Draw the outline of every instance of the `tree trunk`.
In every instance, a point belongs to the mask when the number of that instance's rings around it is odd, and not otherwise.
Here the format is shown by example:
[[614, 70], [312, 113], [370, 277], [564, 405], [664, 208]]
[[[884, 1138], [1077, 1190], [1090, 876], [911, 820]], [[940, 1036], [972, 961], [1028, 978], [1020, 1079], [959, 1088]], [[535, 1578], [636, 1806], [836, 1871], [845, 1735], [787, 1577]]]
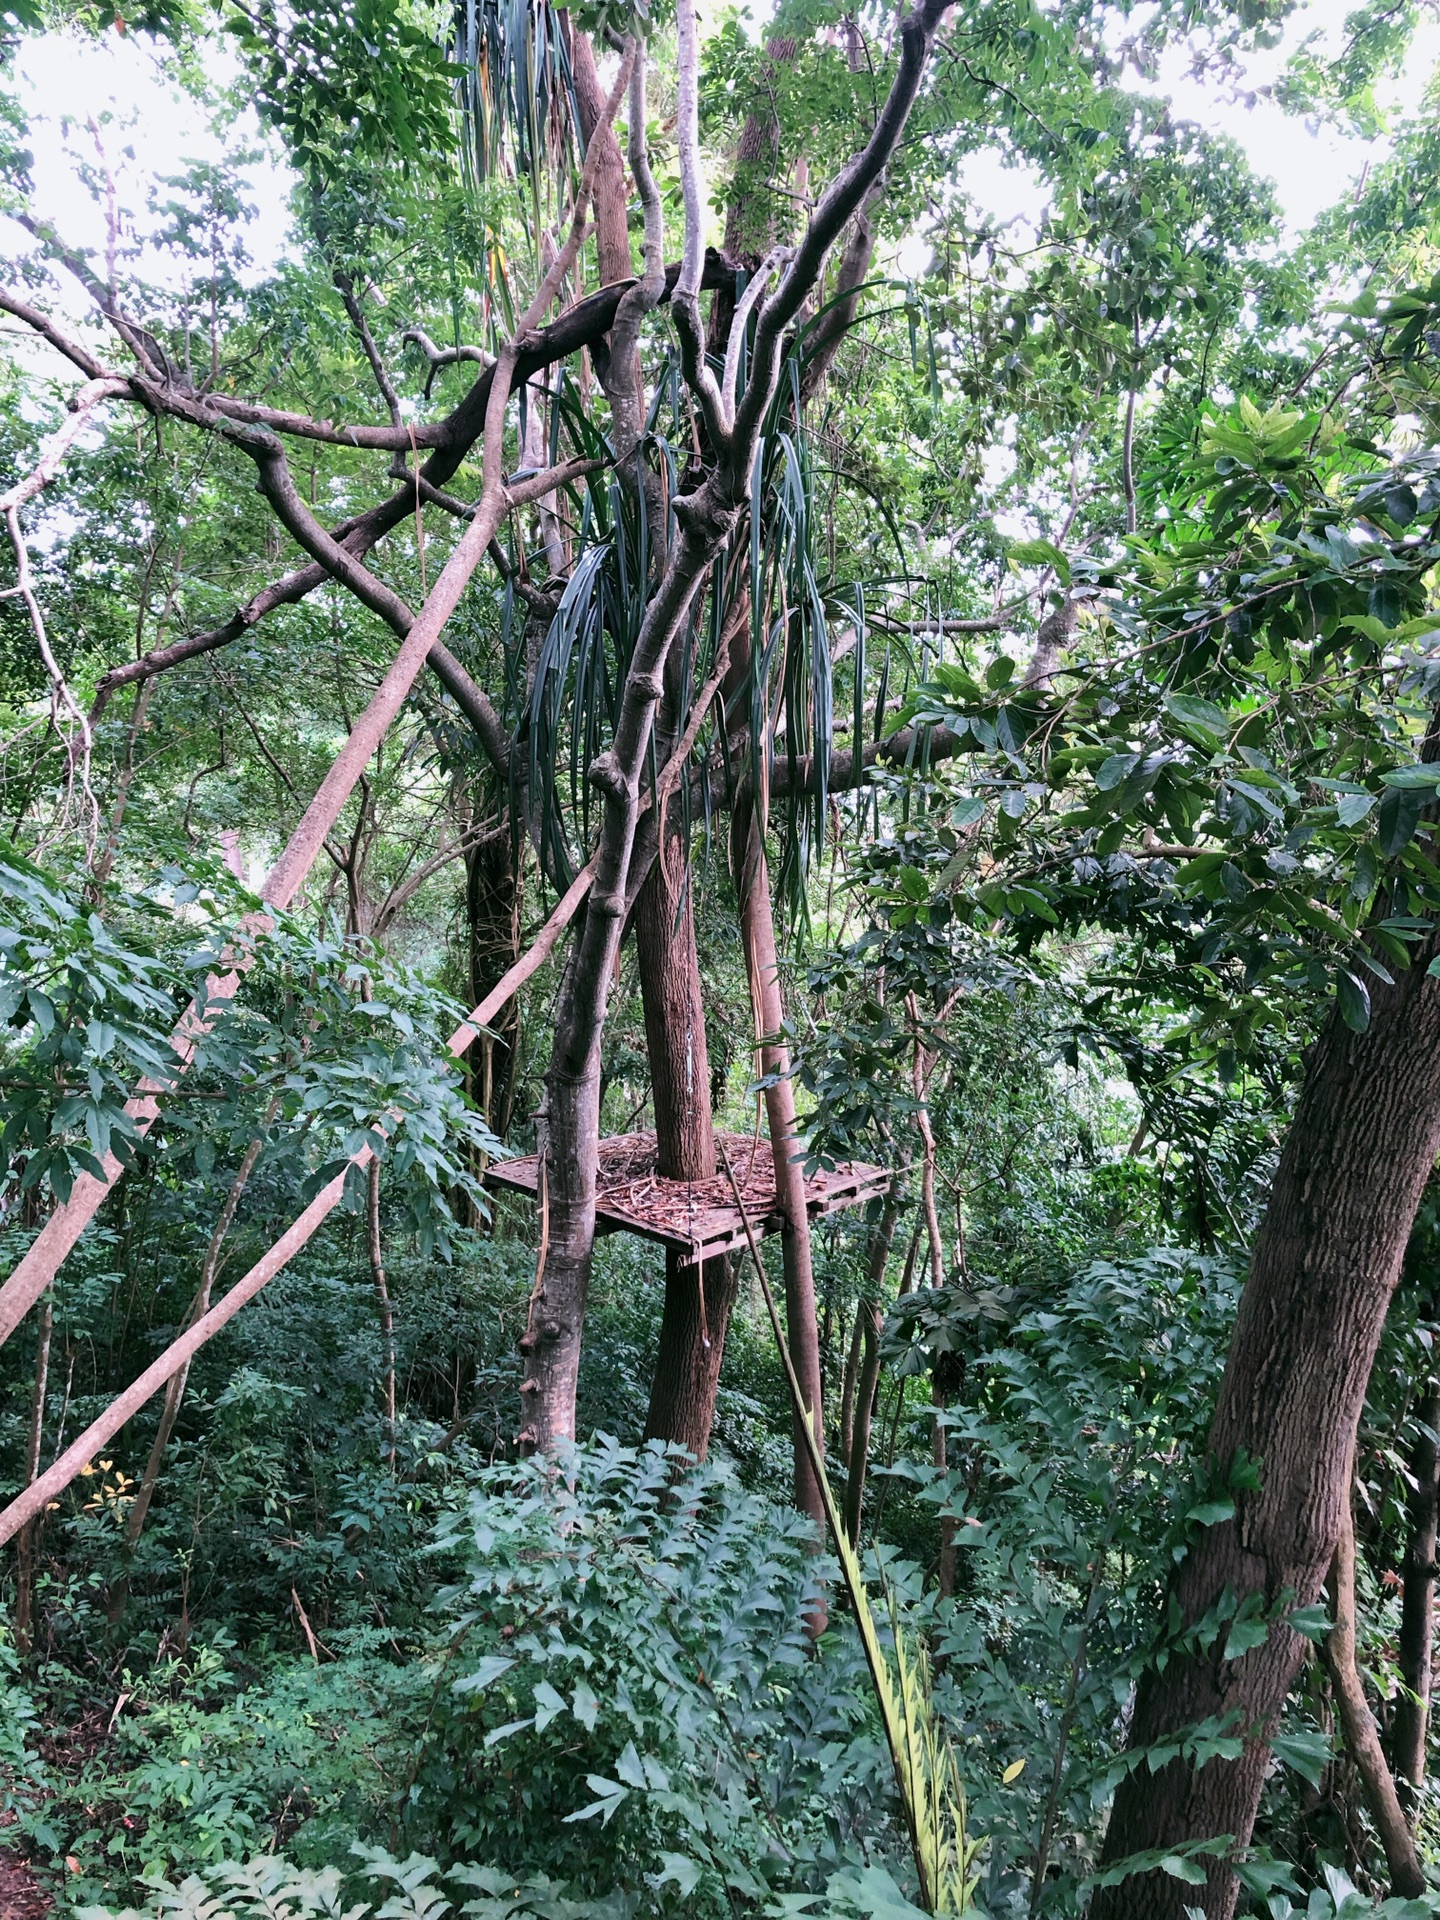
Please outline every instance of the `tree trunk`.
[[[472, 846], [466, 854], [466, 916], [470, 1005], [478, 1005], [504, 975], [519, 954], [519, 890], [516, 874], [516, 856], [509, 827], [504, 825]], [[470, 1095], [497, 1137], [503, 1138], [508, 1128], [514, 1093], [519, 1022], [519, 999], [512, 999], [491, 1023], [493, 1038], [483, 1038], [473, 1062], [467, 1062]]]
[[854, 1388], [853, 1419], [845, 1443], [846, 1482], [845, 1503], [846, 1531], [852, 1543], [858, 1543], [863, 1512], [863, 1500], [874, 1406], [880, 1376], [880, 1338], [884, 1315], [882, 1303], [886, 1268], [901, 1207], [901, 1181], [898, 1175], [891, 1179], [868, 1252], [865, 1289], [857, 1310], [857, 1326], [864, 1348]]
[[1359, 1773], [1365, 1798], [1385, 1854], [1392, 1893], [1409, 1900], [1426, 1892], [1426, 1883], [1381, 1744], [1378, 1728], [1367, 1701], [1357, 1662], [1355, 1608], [1355, 1547], [1352, 1517], [1347, 1507], [1336, 1548], [1332, 1574], [1336, 1623], [1325, 1640], [1324, 1658], [1331, 1677], [1345, 1741]]
[[[627, 190], [622, 156], [612, 124], [604, 126], [592, 201], [599, 281], [602, 286], [628, 279], [633, 272], [627, 213]], [[588, 33], [572, 29], [570, 42], [571, 64], [582, 137], [587, 146], [604, 116], [605, 96], [597, 74], [592, 44]]]
[[367, 1229], [368, 1249], [381, 1338], [384, 1367], [383, 1381], [387, 1456], [393, 1470], [396, 1450], [396, 1360], [393, 1311], [384, 1265], [381, 1231], [381, 1185], [380, 1160], [372, 1159], [367, 1170]]
[[864, 1333], [870, 1304], [863, 1294], [857, 1301], [843, 1375], [839, 1429], [839, 1452], [848, 1469], [853, 1447], [856, 1390], [864, 1351]]
[[[29, 1487], [37, 1478], [42, 1447], [53, 1323], [53, 1293], [53, 1289], [46, 1293], [41, 1312], [29, 1434], [27, 1444], [25, 1485]], [[17, 1587], [13, 1626], [16, 1648], [22, 1654], [29, 1651], [33, 1608], [35, 1556], [40, 1517], [28, 1522], [21, 1531], [17, 1543]]]
[[[1261, 1489], [1236, 1493], [1236, 1517], [1203, 1531], [1175, 1576], [1171, 1593], [1188, 1628], [1230, 1589], [1241, 1602], [1254, 1593], [1275, 1607], [1289, 1591], [1298, 1606], [1315, 1603], [1334, 1555], [1349, 1497], [1349, 1469], [1373, 1359], [1425, 1183], [1440, 1149], [1440, 983], [1425, 972], [1440, 943], [1432, 937], [1391, 985], [1373, 982], [1370, 1026], [1355, 1034], [1333, 1013], [1316, 1045], [1282, 1154], [1241, 1302], [1209, 1439], [1209, 1455], [1223, 1472], [1243, 1453], [1260, 1466]], [[1248, 1844], [1267, 1763], [1269, 1736], [1304, 1656], [1305, 1640], [1282, 1621], [1260, 1647], [1226, 1661], [1224, 1632], [1203, 1652], [1174, 1651], [1163, 1672], [1147, 1671], [1138, 1691], [1129, 1744], [1137, 1752], [1214, 1715], [1247, 1733], [1242, 1757], [1196, 1767], [1182, 1758], [1154, 1773], [1137, 1766], [1117, 1791], [1102, 1861], [1109, 1866], [1140, 1851], [1223, 1834]], [[1197, 1892], [1158, 1870], [1096, 1893], [1090, 1920], [1182, 1920]], [[1209, 1920], [1231, 1920], [1239, 1884], [1224, 1861], [1210, 1861], [1203, 1905]]]
[[[823, 269], [826, 253], [893, 155], [921, 82], [943, 9], [942, 0], [923, 0], [898, 28], [899, 56], [889, 96], [864, 147], [827, 188], [793, 260], [756, 320], [749, 382], [733, 413], [723, 418], [711, 397], [707, 403], [716, 464], [694, 490], [673, 499], [675, 534], [631, 653], [611, 742], [589, 765], [587, 779], [605, 799], [591, 890], [561, 987], [547, 1088], [548, 1142], [545, 1159], [550, 1203], [548, 1261], [537, 1282], [524, 1337], [523, 1446], [548, 1452], [573, 1440], [580, 1349], [594, 1238], [602, 1029], [621, 933], [634, 903], [631, 868], [641, 811], [640, 786], [670, 654], [715, 558], [730, 539], [747, 500], [763, 418], [777, 390], [783, 341]], [[682, 0], [678, 12], [678, 136], [686, 226], [685, 252], [672, 300], [686, 384], [706, 391], [698, 300], [703, 256], [698, 117], [698, 63], [693, 6]], [[788, 1220], [786, 1259], [797, 1359], [809, 1372], [802, 1389], [818, 1415], [818, 1364], [803, 1187], [795, 1207], [799, 1168], [788, 1166], [785, 1142], [793, 1133], [793, 1096], [783, 1078], [772, 1106], [772, 1137]], [[759, 983], [779, 1014], [768, 888], [757, 832], [755, 883], [745, 890], [748, 934], [769, 929], [770, 978]], [[663, 278], [651, 290], [641, 281], [624, 298], [660, 296]], [[819, 1511], [819, 1489], [811, 1476], [806, 1511]], [[751, 938], [750, 953], [758, 957], [767, 942]]]
[[[703, 1181], [715, 1178], [716, 1166], [704, 1009], [695, 938], [689, 850], [677, 819], [638, 897], [635, 928], [657, 1140], [657, 1172], [671, 1179]], [[726, 1334], [738, 1286], [727, 1256], [704, 1262], [701, 1272], [667, 1249], [665, 1291], [659, 1345], [646, 1424], [646, 1437], [680, 1442], [699, 1461], [707, 1455]]]
[[1436, 1586], [1437, 1508], [1440, 1504], [1440, 1381], [1433, 1379], [1427, 1385], [1419, 1413], [1420, 1431], [1410, 1463], [1414, 1484], [1410, 1497], [1399, 1647], [1399, 1666], [1404, 1689], [1396, 1700], [1392, 1731], [1393, 1763], [1412, 1821], [1425, 1781], [1428, 1719], [1432, 1680], [1433, 1613]]
[[[788, 1050], [783, 1038], [784, 1014], [767, 862], [758, 814], [751, 808], [736, 810], [737, 841], [744, 855], [737, 865], [743, 935], [751, 987], [762, 1043], [760, 1050], [778, 1210], [782, 1218], [782, 1245], [788, 1341], [802, 1397], [810, 1411], [818, 1446], [824, 1446], [823, 1405], [810, 1232]], [[823, 1499], [796, 1415], [794, 1436], [795, 1504], [823, 1527], [825, 1522]]]

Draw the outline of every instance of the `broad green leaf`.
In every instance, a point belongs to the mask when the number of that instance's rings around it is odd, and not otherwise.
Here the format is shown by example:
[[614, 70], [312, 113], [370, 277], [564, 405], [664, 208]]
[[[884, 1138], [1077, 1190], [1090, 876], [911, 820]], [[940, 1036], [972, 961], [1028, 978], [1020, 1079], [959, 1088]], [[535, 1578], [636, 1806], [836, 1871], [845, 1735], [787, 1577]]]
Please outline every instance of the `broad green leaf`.
[[479, 1661], [474, 1669], [455, 1683], [455, 1690], [462, 1693], [482, 1691], [516, 1665], [514, 1658], [498, 1655], [486, 1655]]
[[1331, 1746], [1328, 1737], [1318, 1730], [1301, 1730], [1296, 1732], [1276, 1734], [1271, 1741], [1271, 1749], [1280, 1761], [1298, 1773], [1313, 1787], [1319, 1788], [1331, 1756]]
[[1201, 734], [1208, 741], [1219, 742], [1224, 739], [1229, 727], [1228, 717], [1216, 704], [1199, 697], [1171, 693], [1165, 700], [1166, 710], [1187, 730]]
[[1337, 799], [1336, 806], [1337, 817], [1341, 825], [1348, 827], [1356, 825], [1368, 815], [1376, 804], [1378, 797], [1370, 794], [1343, 794]]

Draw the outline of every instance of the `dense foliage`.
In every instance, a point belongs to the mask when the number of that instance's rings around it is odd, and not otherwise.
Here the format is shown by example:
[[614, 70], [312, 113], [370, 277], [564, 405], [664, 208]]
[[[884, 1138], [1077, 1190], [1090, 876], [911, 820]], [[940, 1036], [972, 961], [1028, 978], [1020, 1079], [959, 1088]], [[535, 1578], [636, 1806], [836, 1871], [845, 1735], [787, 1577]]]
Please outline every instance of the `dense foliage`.
[[[1286, 5], [957, 4], [941, 23], [905, 134], [786, 331], [742, 487], [680, 631], [636, 793], [635, 868], [594, 1047], [602, 1134], [666, 1126], [639, 882], [658, 853], [676, 952], [693, 917], [700, 1017], [669, 1038], [672, 1089], [758, 1145], [777, 1080], [793, 1094], [811, 1177], [857, 1159], [892, 1170], [889, 1195], [811, 1222], [816, 1324], [784, 1329], [819, 1357], [818, 1436], [856, 1558], [791, 1501], [800, 1434], [755, 1259], [732, 1252], [704, 1462], [655, 1425], [679, 1299], [710, 1354], [709, 1281], [621, 1233], [595, 1242], [568, 1446], [537, 1456], [523, 1443], [552, 1229], [567, 1207], [485, 1187], [494, 1161], [548, 1150], [584, 945], [562, 939], [457, 1053], [451, 1042], [604, 847], [627, 699], [692, 502], [728, 445], [677, 309], [651, 300], [624, 350], [606, 246], [659, 273], [686, 219], [684, 21], [667, 8], [362, 0], [346, 6], [25, 4], [0, 12], [0, 201], [7, 232], [0, 418], [9, 537], [0, 592], [0, 1251], [10, 1272], [95, 1179], [115, 1184], [0, 1356], [0, 1458], [7, 1490], [30, 1486], [340, 1178], [335, 1210], [16, 1533], [0, 1591], [0, 1826], [22, 1895], [64, 1914], [284, 1920], [626, 1920], [674, 1915], [1075, 1917], [1113, 1888], [1200, 1904], [1232, 1863], [1242, 1912], [1325, 1920], [1440, 1914], [1440, 1785], [1401, 1761], [1418, 1694], [1413, 1596], [1434, 1586], [1440, 1252], [1434, 1182], [1411, 1217], [1342, 1492], [1357, 1544], [1357, 1681], [1425, 1886], [1404, 1893], [1332, 1658], [1341, 1587], [1307, 1596], [1273, 1570], [1185, 1612], [1176, 1584], [1255, 1510], [1268, 1462], [1209, 1442], [1250, 1264], [1322, 1036], [1374, 1036], [1412, 975], [1440, 976], [1440, 385], [1436, 91], [1312, 228], [1295, 235], [1239, 144], [1180, 118], [1155, 81], [1182, 60], [1217, 94], [1283, 46], [1275, 100], [1338, 129], [1377, 135], [1424, 9], [1375, 1], [1305, 37]], [[779, 272], [906, 67], [898, 15], [796, 0], [763, 24], [731, 9], [706, 22], [699, 64], [711, 366], [742, 412], [765, 337], [755, 280]], [[560, 475], [505, 514], [421, 673], [283, 906], [260, 891], [489, 494]], [[558, 287], [565, 352], [540, 353], [542, 311], [487, 473], [480, 391], [563, 244], [592, 126], [635, 48], [650, 89], [615, 97], [614, 170]], [[1237, 1763], [1265, 1748], [1254, 1832], [1186, 1834], [1116, 1860], [1105, 1827], [1123, 1784]], [[1299, 1635], [1296, 1676], [1263, 1730], [1222, 1712], [1138, 1737], [1146, 1685], [1196, 1659], [1225, 1670]], [[154, 73], [133, 111], [77, 125], [21, 84], [28, 48], [142, 47]], [[168, 88], [208, 130], [211, 157], [148, 169], [143, 126]], [[784, 1031], [765, 1033], [753, 925], [754, 846], [779, 929]], [[103, 239], [85, 248], [35, 187], [63, 156]], [[1034, 179], [1033, 213], [1005, 223], [984, 206], [977, 161]], [[259, 167], [288, 185], [289, 232], [267, 235], [250, 198]], [[780, 1237], [757, 1255], [783, 1294]]]

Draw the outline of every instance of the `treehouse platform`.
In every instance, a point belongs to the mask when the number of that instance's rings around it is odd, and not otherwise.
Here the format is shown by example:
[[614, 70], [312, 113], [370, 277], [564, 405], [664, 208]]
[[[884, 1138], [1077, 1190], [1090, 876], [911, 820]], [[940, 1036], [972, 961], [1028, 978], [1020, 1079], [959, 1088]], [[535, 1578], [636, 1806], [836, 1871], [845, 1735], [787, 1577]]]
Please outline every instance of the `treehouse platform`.
[[[656, 1172], [656, 1138], [650, 1131], [603, 1139], [599, 1150], [596, 1232], [630, 1232], [675, 1250], [685, 1262], [693, 1264], [746, 1246], [746, 1219], [757, 1236], [778, 1232], [783, 1223], [777, 1207], [769, 1137], [725, 1133], [716, 1135], [717, 1153], [722, 1144], [744, 1204], [743, 1216], [723, 1167], [714, 1179], [694, 1182], [663, 1177]], [[887, 1168], [853, 1161], [817, 1172], [805, 1180], [807, 1211], [811, 1219], [882, 1196], [892, 1176]], [[538, 1195], [539, 1157], [531, 1156], [495, 1164], [484, 1174], [487, 1187]]]

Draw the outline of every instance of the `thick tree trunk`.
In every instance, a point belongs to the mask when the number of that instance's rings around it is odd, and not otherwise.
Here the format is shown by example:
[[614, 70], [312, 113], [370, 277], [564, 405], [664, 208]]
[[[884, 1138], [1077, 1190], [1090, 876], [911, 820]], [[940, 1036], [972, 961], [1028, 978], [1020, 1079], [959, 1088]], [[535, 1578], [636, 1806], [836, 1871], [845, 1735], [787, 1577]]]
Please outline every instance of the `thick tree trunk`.
[[[736, 816], [741, 917], [747, 963], [762, 1042], [760, 1050], [778, 1210], [783, 1220], [782, 1245], [788, 1342], [802, 1397], [811, 1414], [818, 1445], [824, 1450], [823, 1400], [810, 1233], [788, 1049], [782, 1037], [784, 1014], [767, 860], [758, 815], [751, 809], [739, 809]], [[794, 1424], [795, 1504], [824, 1528], [824, 1501], [796, 1416]]]
[[1419, 1415], [1421, 1428], [1411, 1460], [1413, 1486], [1409, 1502], [1398, 1664], [1404, 1687], [1395, 1704], [1392, 1735], [1393, 1761], [1412, 1820], [1425, 1780], [1428, 1719], [1432, 1682], [1433, 1613], [1436, 1587], [1437, 1511], [1440, 1505], [1440, 1383], [1433, 1379], [1427, 1384]]
[[[604, 816], [591, 891], [562, 985], [547, 1089], [549, 1246], [521, 1346], [526, 1360], [521, 1388], [526, 1413], [521, 1443], [545, 1452], [572, 1441], [583, 1316], [593, 1249], [598, 1148], [601, 1033], [621, 934], [633, 902], [631, 866], [640, 814], [640, 784], [670, 654], [714, 558], [726, 544], [747, 501], [759, 433], [777, 387], [783, 342], [823, 269], [826, 253], [890, 160], [914, 102], [943, 9], [943, 0], [924, 0], [900, 23], [895, 81], [865, 146], [827, 188], [788, 269], [757, 315], [749, 384], [731, 413], [704, 364], [698, 298], [703, 260], [698, 111], [698, 64], [693, 6], [681, 0], [677, 18], [678, 70], [677, 128], [686, 226], [685, 255], [672, 299], [686, 384], [702, 394], [716, 464], [697, 488], [673, 501], [676, 532], [635, 642], [610, 746], [590, 764], [587, 779], [604, 796]], [[804, 1388], [818, 1414], [819, 1379], [802, 1187], [797, 1222], [793, 1192], [800, 1170], [781, 1165], [776, 1174], [785, 1184], [787, 1266], [797, 1297], [791, 1337], [807, 1340], [810, 1352], [796, 1356], [813, 1370]], [[760, 884], [749, 888], [750, 911], [770, 920], [761, 848]], [[624, 297], [658, 301], [663, 284], [657, 274], [653, 290], [642, 281]], [[789, 1083], [780, 1082], [792, 1124], [773, 1126], [777, 1142], [794, 1131]], [[772, 977], [765, 986], [778, 1009], [771, 931]], [[811, 1484], [806, 1510], [819, 1510], [818, 1486]], [[808, 1316], [798, 1308], [801, 1290], [807, 1295]], [[619, 315], [611, 339], [623, 332]]]
[[[633, 270], [628, 227], [626, 182], [621, 152], [612, 125], [604, 125], [593, 194], [594, 229], [599, 280], [603, 287], [629, 278]], [[588, 146], [603, 118], [606, 98], [597, 73], [592, 43], [588, 34], [576, 29], [571, 33], [571, 63], [582, 137]]]
[[[1299, 1606], [1316, 1602], [1335, 1552], [1349, 1498], [1349, 1468], [1373, 1359], [1422, 1192], [1440, 1149], [1440, 983], [1425, 971], [1440, 944], [1432, 937], [1391, 985], [1373, 982], [1371, 1024], [1358, 1035], [1333, 1014], [1315, 1048], [1281, 1158], [1242, 1298], [1209, 1440], [1210, 1456], [1223, 1470], [1243, 1453], [1260, 1466], [1261, 1489], [1236, 1494], [1236, 1517], [1203, 1531], [1178, 1571], [1172, 1591], [1186, 1628], [1200, 1620], [1229, 1588], [1240, 1600], [1258, 1593], [1273, 1607], [1289, 1592]], [[1249, 1842], [1268, 1758], [1268, 1738], [1303, 1659], [1306, 1641], [1281, 1622], [1262, 1645], [1233, 1660], [1224, 1658], [1225, 1631], [1203, 1652], [1174, 1652], [1163, 1672], [1147, 1671], [1138, 1692], [1129, 1745], [1136, 1752], [1213, 1716], [1247, 1735], [1242, 1757], [1197, 1767], [1178, 1759], [1154, 1774], [1138, 1766], [1118, 1789], [1102, 1859], [1108, 1866], [1146, 1849], [1228, 1834], [1239, 1847]], [[1157, 1870], [1096, 1893], [1090, 1920], [1182, 1920], [1198, 1891]], [[1225, 1862], [1212, 1861], [1203, 1902], [1209, 1920], [1231, 1920], [1239, 1886]]]
[[[703, 999], [695, 938], [690, 866], [684, 833], [677, 820], [641, 891], [634, 919], [657, 1138], [657, 1171], [671, 1179], [703, 1181], [715, 1178], [716, 1165]], [[737, 1287], [728, 1257], [706, 1261], [701, 1271], [667, 1250], [664, 1302], [658, 1351], [646, 1424], [646, 1437], [677, 1441], [698, 1460], [706, 1458], [727, 1331]]]

